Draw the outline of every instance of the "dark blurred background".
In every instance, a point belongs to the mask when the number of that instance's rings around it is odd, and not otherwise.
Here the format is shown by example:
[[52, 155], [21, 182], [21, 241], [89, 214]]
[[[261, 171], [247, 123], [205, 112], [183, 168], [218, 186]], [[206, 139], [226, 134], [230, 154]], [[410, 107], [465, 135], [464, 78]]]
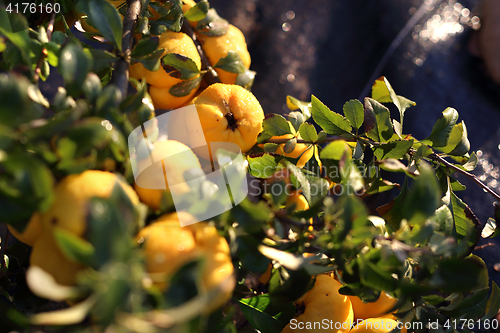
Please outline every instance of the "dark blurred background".
[[[489, 78], [482, 60], [473, 56], [469, 50], [470, 40], [481, 26], [481, 0], [293, 0], [248, 0], [244, 1], [210, 0], [210, 4], [222, 16], [241, 29], [246, 37], [252, 60], [251, 69], [258, 73], [252, 90], [267, 113], [287, 113], [286, 94], [308, 101], [312, 93], [334, 111], [341, 112], [343, 105], [348, 99], [369, 97], [373, 80], [382, 75], [387, 77], [397, 94], [404, 96], [416, 102], [417, 106], [410, 108], [405, 115], [404, 131], [421, 140], [429, 135], [433, 125], [446, 107], [455, 107], [467, 126], [471, 149], [477, 152], [480, 161], [475, 173], [483, 181], [498, 192], [499, 187], [500, 145], [500, 106], [498, 102], [500, 87]], [[476, 184], [464, 177], [459, 177], [468, 189], [460, 194], [483, 224], [493, 215], [493, 197], [486, 193]], [[483, 240], [480, 244], [487, 246], [475, 252], [487, 259], [491, 275], [499, 283], [500, 277], [494, 267], [500, 260], [498, 245], [488, 245], [492, 240]], [[396, 109], [390, 109], [397, 118]]]

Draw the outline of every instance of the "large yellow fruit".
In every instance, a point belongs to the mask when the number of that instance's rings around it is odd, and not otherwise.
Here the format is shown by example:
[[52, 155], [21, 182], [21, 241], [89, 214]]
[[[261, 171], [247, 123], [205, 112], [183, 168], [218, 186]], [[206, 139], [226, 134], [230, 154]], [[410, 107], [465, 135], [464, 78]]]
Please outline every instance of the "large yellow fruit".
[[[158, 49], [164, 49], [163, 56], [173, 53], [192, 59], [200, 71], [201, 67], [201, 59], [198, 53], [195, 45], [192, 39], [184, 33], [168, 30], [160, 35], [160, 36]], [[145, 78], [147, 83], [158, 88], [163, 88], [170, 87], [183, 81], [175, 76], [171, 76], [162, 66], [156, 71], [148, 71], [141, 63], [137, 63], [131, 66], [131, 76], [132, 76], [138, 79]], [[175, 75], [173, 72], [170, 73]]]
[[396, 298], [391, 297], [384, 292], [382, 292], [376, 302], [370, 302], [364, 303], [359, 297], [355, 296], [349, 296], [353, 307], [354, 314], [355, 320], [361, 320], [375, 317], [379, 317], [384, 315], [388, 313], [394, 306], [397, 302]]
[[87, 228], [86, 219], [89, 199], [93, 197], [107, 198], [111, 196], [114, 187], [117, 183], [126, 192], [132, 203], [137, 204], [139, 200], [133, 188], [115, 174], [110, 172], [93, 170], [88, 170], [80, 174], [69, 175], [60, 182], [56, 187], [54, 191], [55, 197], [54, 202], [47, 212], [42, 214], [42, 227], [48, 231], [52, 231], [53, 226], [57, 226], [70, 232], [82, 238]]
[[[247, 45], [243, 33], [236, 27], [232, 25], [229, 25], [227, 33], [224, 35], [216, 37], [212, 36], [208, 36], [198, 32], [197, 36], [200, 41], [203, 50], [209, 61], [210, 65], [214, 66], [221, 58], [226, 57], [229, 51], [236, 51], [247, 70], [250, 66], [251, 60], [250, 55], [247, 49]], [[217, 73], [222, 83], [231, 84], [235, 83], [238, 74], [228, 72], [218, 68], [216, 68]]]
[[326, 332], [321, 324], [327, 321], [329, 326], [334, 328], [327, 331], [339, 333], [349, 332], [353, 322], [353, 312], [350, 300], [347, 296], [341, 295], [338, 291], [341, 286], [339, 282], [327, 275], [317, 275], [314, 287], [303, 296], [296, 303], [304, 306], [304, 312], [290, 322], [282, 331], [282, 333], [295, 332]]
[[[242, 87], [237, 85], [221, 84], [213, 84], [206, 88], [201, 94], [194, 98], [192, 102], [196, 107], [198, 116], [202, 127], [203, 133], [199, 133], [193, 128], [189, 133], [192, 147], [198, 147], [203, 146], [205, 141], [209, 143], [214, 142], [227, 142], [237, 144], [243, 153], [247, 152], [256, 144], [258, 135], [262, 130], [262, 122], [264, 118], [264, 113], [259, 102], [252, 93]], [[206, 160], [211, 160], [208, 151], [203, 151], [198, 154]]]
[[32, 247], [36, 241], [39, 237], [42, 231], [41, 218], [40, 214], [36, 212], [32, 216], [29, 221], [22, 233], [18, 232], [15, 228], [10, 225], [7, 225], [10, 232], [20, 241]]
[[[159, 209], [162, 197], [166, 193], [172, 192], [179, 195], [189, 192], [190, 188], [184, 179], [184, 172], [193, 168], [201, 168], [199, 160], [189, 147], [182, 143], [174, 140], [154, 141], [151, 157], [157, 163], [151, 164], [149, 156], [138, 162], [138, 169], [140, 173], [136, 180], [134, 187], [141, 201], [153, 209]], [[161, 184], [161, 187], [156, 184]]]
[[[282, 155], [288, 157], [295, 158], [299, 158], [297, 163], [297, 167], [302, 168], [304, 167], [306, 163], [310, 160], [313, 155], [314, 151], [314, 146], [303, 143], [297, 143], [293, 151], [289, 153], [284, 152], [285, 142], [278, 147], [276, 154]], [[272, 137], [271, 139], [289, 139], [293, 138], [293, 134], [287, 134], [285, 135]], [[297, 139], [302, 139], [299, 134]]]
[[77, 273], [85, 267], [81, 264], [71, 261], [65, 257], [59, 248], [51, 232], [47, 231], [43, 231], [33, 246], [30, 258], [30, 264], [33, 266], [38, 266], [48, 273], [53, 276], [57, 283], [70, 286], [75, 284], [75, 280]]
[[[350, 332], [353, 333], [386, 333], [390, 332], [396, 328], [398, 324], [398, 322], [392, 319], [384, 318], [369, 318], [358, 323]], [[405, 333], [406, 329], [402, 328], [400, 332]]]
[[[199, 258], [203, 259], [201, 286], [201, 292], [209, 292], [218, 287], [223, 287], [222, 291], [213, 298], [209, 307], [209, 311], [218, 307], [230, 298], [234, 287], [233, 268], [229, 251], [229, 247], [225, 239], [219, 235], [216, 229], [205, 222], [194, 223], [197, 220], [187, 212], [179, 212], [164, 215], [150, 225], [140, 231], [136, 238], [140, 242], [144, 242], [143, 249], [146, 260], [146, 269], [151, 275], [155, 284], [162, 290], [168, 289], [168, 279], [185, 264], [190, 261]], [[193, 223], [181, 228], [178, 215], [185, 221], [191, 220]]]

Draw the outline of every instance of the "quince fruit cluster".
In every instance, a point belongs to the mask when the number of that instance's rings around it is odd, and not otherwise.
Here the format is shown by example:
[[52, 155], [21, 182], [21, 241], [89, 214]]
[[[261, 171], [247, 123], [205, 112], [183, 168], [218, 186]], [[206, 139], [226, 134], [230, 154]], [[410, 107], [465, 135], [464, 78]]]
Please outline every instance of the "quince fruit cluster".
[[[144, 79], [149, 86], [149, 92], [156, 108], [165, 109], [174, 109], [185, 105], [191, 101], [197, 92], [203, 89], [200, 85], [200, 74], [185, 79], [174, 67], [164, 64], [155, 71], [148, 70], [140, 62], [130, 66], [130, 76], [139, 80]], [[229, 24], [224, 34], [206, 34], [199, 30], [194, 32], [201, 45], [201, 47], [211, 66], [215, 66], [222, 58], [227, 57], [230, 52], [236, 53], [246, 69], [250, 67], [251, 60], [243, 33], [236, 27]], [[191, 66], [195, 66], [197, 71], [201, 72], [202, 62], [197, 47], [190, 36], [183, 32], [176, 32], [168, 30], [160, 34], [158, 49], [163, 49], [163, 57], [177, 57], [180, 61], [190, 62]], [[235, 84], [238, 75], [221, 68], [214, 68], [221, 82], [227, 84]], [[184, 13], [197, 4], [191, 0], [184, 0], [182, 9]], [[159, 19], [160, 15], [153, 10], [151, 20]], [[191, 26], [196, 27], [198, 22], [188, 21]]]

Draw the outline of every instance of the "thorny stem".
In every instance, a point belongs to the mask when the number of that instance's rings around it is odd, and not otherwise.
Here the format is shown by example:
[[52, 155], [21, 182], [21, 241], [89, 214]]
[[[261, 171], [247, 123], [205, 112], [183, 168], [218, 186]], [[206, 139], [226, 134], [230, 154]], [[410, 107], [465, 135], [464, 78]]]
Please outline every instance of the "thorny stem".
[[181, 31], [189, 36], [193, 41], [196, 47], [201, 59], [202, 66], [201, 70], [207, 70], [207, 73], [203, 76], [208, 85], [221, 82], [216, 71], [214, 69], [210, 64], [207, 58], [197, 37], [189, 23], [186, 19], [184, 19]]
[[[460, 173], [471, 179], [484, 189], [487, 192], [494, 196], [496, 200], [500, 202], [500, 195], [491, 189], [485, 184], [478, 179], [475, 175], [462, 169], [451, 163], [447, 161], [441, 156], [439, 154], [434, 153], [428, 156], [428, 158], [433, 161], [441, 163], [448, 168]], [[331, 142], [340, 140], [349, 141], [356, 141], [358, 140], [366, 144], [374, 146], [380, 145], [381, 144], [360, 136], [355, 136], [351, 139], [346, 139], [339, 136], [331, 136], [322, 140], [315, 142], [299, 139], [297, 139], [297, 143], [312, 144], [319, 144]], [[289, 139], [269, 139], [264, 142], [267, 143], [274, 143], [279, 144], [286, 143]]]
[[133, 35], [141, 8], [141, 0], [127, 0], [127, 11], [123, 22], [122, 51], [121, 58], [116, 62], [113, 81], [120, 91], [123, 99], [127, 95], [129, 75], [130, 58], [133, 41]]
[[448, 168], [452, 169], [466, 176], [474, 181], [479, 185], [486, 191], [492, 195], [496, 198], [496, 200], [500, 202], [500, 195], [499, 195], [482, 182], [473, 174], [464, 170], [449, 162], [439, 155], [435, 153], [432, 154], [427, 157], [432, 160], [443, 164]]
[[[36, 66], [35, 71], [34, 78], [35, 82], [38, 82], [40, 77], [41, 67], [44, 61], [48, 54], [46, 49], [44, 48], [43, 47], [42, 52], [42, 53], [39, 58]], [[56, 14], [57, 13], [53, 12], [50, 17], [46, 32], [47, 34], [48, 41], [50, 41], [52, 36]]]

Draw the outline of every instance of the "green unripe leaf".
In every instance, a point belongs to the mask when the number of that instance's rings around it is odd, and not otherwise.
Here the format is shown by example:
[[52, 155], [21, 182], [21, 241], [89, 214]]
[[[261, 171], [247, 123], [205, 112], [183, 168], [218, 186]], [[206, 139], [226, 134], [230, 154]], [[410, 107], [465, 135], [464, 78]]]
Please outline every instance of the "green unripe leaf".
[[296, 138], [293, 138], [289, 140], [285, 143], [283, 150], [286, 154], [288, 154], [292, 153], [295, 149], [297, 142]]
[[91, 20], [93, 24], [104, 37], [113, 43], [116, 48], [120, 51], [122, 51], [122, 31], [123, 29], [122, 20], [116, 8], [110, 3], [104, 0], [89, 0], [88, 5], [88, 16]]
[[304, 123], [300, 125], [299, 132], [301, 138], [306, 141], [315, 142], [318, 140], [318, 136], [315, 128], [312, 124]]
[[344, 114], [354, 128], [359, 129], [362, 124], [363, 124], [364, 118], [364, 110], [363, 105], [360, 101], [356, 100], [350, 100], [344, 104], [343, 109]]
[[244, 72], [246, 69], [239, 55], [236, 51], [228, 51], [227, 55], [224, 57], [220, 58], [218, 62], [215, 64], [214, 68], [218, 68], [223, 70], [227, 72], [239, 74]]
[[162, 66], [165, 71], [171, 76], [183, 80], [187, 80], [196, 77], [200, 72], [197, 66], [193, 60], [185, 56], [179, 54], [173, 53], [169, 53], [162, 58]]
[[348, 120], [344, 117], [339, 114], [332, 111], [318, 99], [313, 95], [311, 100], [312, 110], [312, 116], [315, 122], [327, 133], [333, 135], [339, 135], [351, 132], [352, 128]]
[[204, 0], [202, 0], [192, 7], [185, 13], [184, 14], [184, 18], [190, 21], [199, 21], [205, 18], [206, 17], [209, 10], [209, 5], [208, 1]]

